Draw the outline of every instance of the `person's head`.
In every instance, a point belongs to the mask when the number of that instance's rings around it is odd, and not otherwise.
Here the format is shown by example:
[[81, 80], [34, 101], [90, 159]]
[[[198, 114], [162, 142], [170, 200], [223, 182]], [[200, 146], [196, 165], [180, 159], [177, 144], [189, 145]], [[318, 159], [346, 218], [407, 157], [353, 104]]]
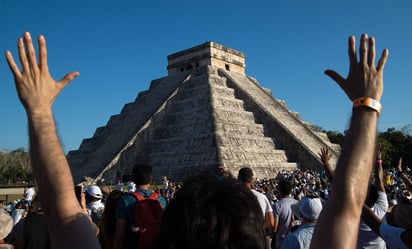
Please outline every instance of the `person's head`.
[[278, 186], [279, 192], [281, 196], [286, 196], [291, 194], [293, 187], [293, 185], [291, 181], [287, 179], [281, 179], [278, 184]]
[[253, 193], [244, 184], [232, 177], [224, 178], [220, 180], [213, 174], [207, 172], [203, 172], [192, 177], [183, 183], [182, 187], [175, 195], [166, 209], [163, 216], [158, 238], [156, 242], [157, 248], [189, 248], [193, 249], [226, 248], [235, 248], [239, 249], [246, 248], [265, 248], [265, 239], [263, 217], [259, 204]]
[[244, 183], [249, 183], [253, 182], [253, 173], [252, 169], [248, 167], [243, 167], [245, 168], [241, 168], [238, 173], [238, 180], [239, 180]]
[[317, 220], [322, 210], [322, 203], [320, 198], [303, 197], [299, 202], [299, 203], [292, 206], [292, 210], [302, 219], [303, 223], [315, 223]]
[[385, 219], [388, 224], [393, 226], [400, 227], [407, 229], [412, 229], [412, 205], [406, 204], [397, 204], [399, 205], [395, 205], [388, 209], [388, 210], [385, 216]]
[[96, 185], [92, 185], [85, 189], [86, 198], [86, 202], [88, 202], [102, 199], [103, 197], [103, 195], [101, 189]]
[[138, 163], [140, 164], [136, 164], [133, 169], [133, 182], [138, 186], [146, 185], [151, 183], [152, 181], [152, 166], [147, 164], [142, 164]]

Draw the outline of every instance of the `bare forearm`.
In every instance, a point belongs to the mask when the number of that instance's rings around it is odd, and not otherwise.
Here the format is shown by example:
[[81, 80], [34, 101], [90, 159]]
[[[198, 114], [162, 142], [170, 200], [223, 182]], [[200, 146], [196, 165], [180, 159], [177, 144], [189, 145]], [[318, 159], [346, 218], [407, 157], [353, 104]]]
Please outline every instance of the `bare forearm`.
[[408, 176], [403, 172], [400, 173], [402, 179], [405, 184], [407, 189], [411, 192], [412, 192], [412, 180], [408, 178]]
[[353, 114], [350, 128], [346, 143], [342, 151], [335, 174], [341, 176], [334, 179], [333, 188], [336, 193], [334, 196], [341, 200], [345, 199], [346, 204], [349, 200], [351, 207], [356, 207], [360, 214], [361, 209], [366, 195], [370, 175], [372, 171], [373, 161], [375, 153], [377, 130], [377, 114], [375, 111], [365, 108], [358, 108], [353, 111]]
[[[365, 199], [370, 175], [372, 168], [376, 141], [377, 127], [377, 112], [364, 108], [358, 108], [353, 111], [349, 133], [339, 159], [335, 172], [335, 176], [332, 187], [333, 191], [328, 200], [328, 205], [324, 208], [323, 213], [320, 217], [318, 223], [323, 225], [317, 226], [312, 242], [311, 248], [326, 248], [324, 245], [328, 245], [327, 248], [353, 248], [356, 243], [358, 230], [353, 228], [355, 223], [359, 223], [363, 204]], [[325, 224], [333, 224], [335, 225], [329, 226]]]
[[60, 145], [60, 142], [56, 133], [55, 124], [51, 110], [45, 110], [45, 111], [34, 113], [28, 113], [30, 144], [30, 150], [32, 159], [33, 169], [41, 200], [45, 204], [43, 205], [46, 209], [57, 204], [57, 209], [46, 210], [48, 213], [57, 211], [56, 216], [60, 208], [67, 208], [67, 204], [71, 208], [75, 208], [74, 204], [67, 200], [73, 200], [76, 198], [66, 198], [69, 196], [74, 194], [74, 186], [69, 167], [67, 161]]

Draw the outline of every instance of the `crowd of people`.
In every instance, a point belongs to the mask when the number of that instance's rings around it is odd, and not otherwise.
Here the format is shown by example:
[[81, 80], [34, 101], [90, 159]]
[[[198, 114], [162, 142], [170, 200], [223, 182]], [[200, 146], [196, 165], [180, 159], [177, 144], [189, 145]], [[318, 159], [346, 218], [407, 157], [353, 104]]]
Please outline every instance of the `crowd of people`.
[[26, 237], [32, 242], [43, 243], [41, 247], [32, 248], [231, 248], [412, 248], [412, 207], [410, 203], [410, 194], [412, 190], [411, 171], [400, 161], [397, 166], [384, 172], [382, 168], [381, 148], [377, 144], [377, 123], [381, 109], [380, 99], [383, 93], [383, 71], [388, 55], [388, 50], [384, 49], [376, 65], [375, 38], [361, 35], [358, 60], [355, 37], [348, 37], [349, 71], [346, 79], [331, 69], [325, 71], [343, 90], [352, 103], [352, 115], [345, 143], [336, 167], [329, 165], [330, 154], [326, 148], [320, 148], [319, 156], [325, 170], [320, 171], [302, 170], [280, 172], [272, 179], [254, 179], [252, 168], [246, 167], [241, 169], [236, 177], [225, 173], [221, 166], [200, 172], [189, 178], [178, 188], [166, 178], [162, 179], [162, 188], [153, 190], [152, 165], [138, 164], [134, 167], [132, 191], [114, 190], [110, 191], [104, 186], [87, 186], [77, 197], [69, 166], [58, 139], [51, 106], [55, 99], [65, 86], [78, 76], [78, 72], [69, 73], [57, 82], [50, 75], [47, 60], [46, 42], [43, 36], [38, 37], [38, 60], [30, 33], [26, 32], [17, 41], [21, 70], [17, 65], [10, 51], [6, 51], [6, 59], [13, 74], [18, 95], [27, 113], [32, 163], [36, 186], [36, 197], [39, 202], [33, 201], [30, 206], [38, 204], [35, 213], [39, 215], [28, 224], [40, 224], [43, 228], [27, 237], [28, 215], [16, 224], [8, 213], [0, 212], [1, 229], [0, 248], [28, 248]]

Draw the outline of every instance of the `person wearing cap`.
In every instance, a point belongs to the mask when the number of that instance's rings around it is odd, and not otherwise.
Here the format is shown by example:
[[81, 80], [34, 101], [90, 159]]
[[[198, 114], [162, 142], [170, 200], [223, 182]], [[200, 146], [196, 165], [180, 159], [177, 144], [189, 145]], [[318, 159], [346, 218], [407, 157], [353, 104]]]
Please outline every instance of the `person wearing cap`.
[[292, 209], [301, 221], [301, 225], [294, 232], [287, 235], [282, 245], [282, 249], [309, 249], [313, 233], [318, 217], [322, 210], [322, 203], [320, 198], [303, 197], [299, 203], [292, 205]]
[[8, 212], [1, 208], [0, 209], [0, 249], [12, 249], [14, 248], [13, 245], [9, 244], [6, 242], [6, 238], [8, 237], [11, 232], [13, 228], [13, 219], [8, 213]]
[[95, 185], [93, 185], [88, 187], [85, 191], [86, 207], [87, 212], [90, 216], [95, 224], [98, 224], [98, 222], [101, 218], [105, 207], [103, 201], [102, 203], [103, 194], [99, 186]]

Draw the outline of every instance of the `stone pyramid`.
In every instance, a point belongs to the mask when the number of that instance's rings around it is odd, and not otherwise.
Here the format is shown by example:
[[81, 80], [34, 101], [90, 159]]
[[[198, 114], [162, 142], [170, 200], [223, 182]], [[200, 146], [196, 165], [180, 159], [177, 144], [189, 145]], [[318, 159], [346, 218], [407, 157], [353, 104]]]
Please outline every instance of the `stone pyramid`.
[[92, 138], [84, 139], [78, 150], [69, 152], [67, 156], [75, 182], [82, 182], [86, 176], [96, 180], [104, 178], [106, 182], [113, 182], [121, 175], [131, 174], [135, 162], [147, 162], [154, 166], [153, 176], [157, 182], [164, 175], [176, 181], [182, 181], [193, 172], [220, 165], [235, 176], [241, 167], [247, 166], [252, 168], [257, 178], [273, 178], [279, 171], [300, 168], [321, 169], [318, 153], [321, 147], [327, 147], [333, 156], [331, 163], [335, 164], [340, 150], [339, 146], [330, 142], [324, 133], [317, 132], [311, 124], [302, 121], [297, 113], [289, 110], [283, 101], [275, 99], [269, 90], [261, 87], [257, 80], [245, 75], [245, 57], [244, 53], [213, 42], [207, 42], [194, 47], [168, 56], [168, 76], [151, 81], [149, 90], [140, 92], [134, 102], [125, 105], [120, 114], [112, 116], [106, 126], [97, 128]]

